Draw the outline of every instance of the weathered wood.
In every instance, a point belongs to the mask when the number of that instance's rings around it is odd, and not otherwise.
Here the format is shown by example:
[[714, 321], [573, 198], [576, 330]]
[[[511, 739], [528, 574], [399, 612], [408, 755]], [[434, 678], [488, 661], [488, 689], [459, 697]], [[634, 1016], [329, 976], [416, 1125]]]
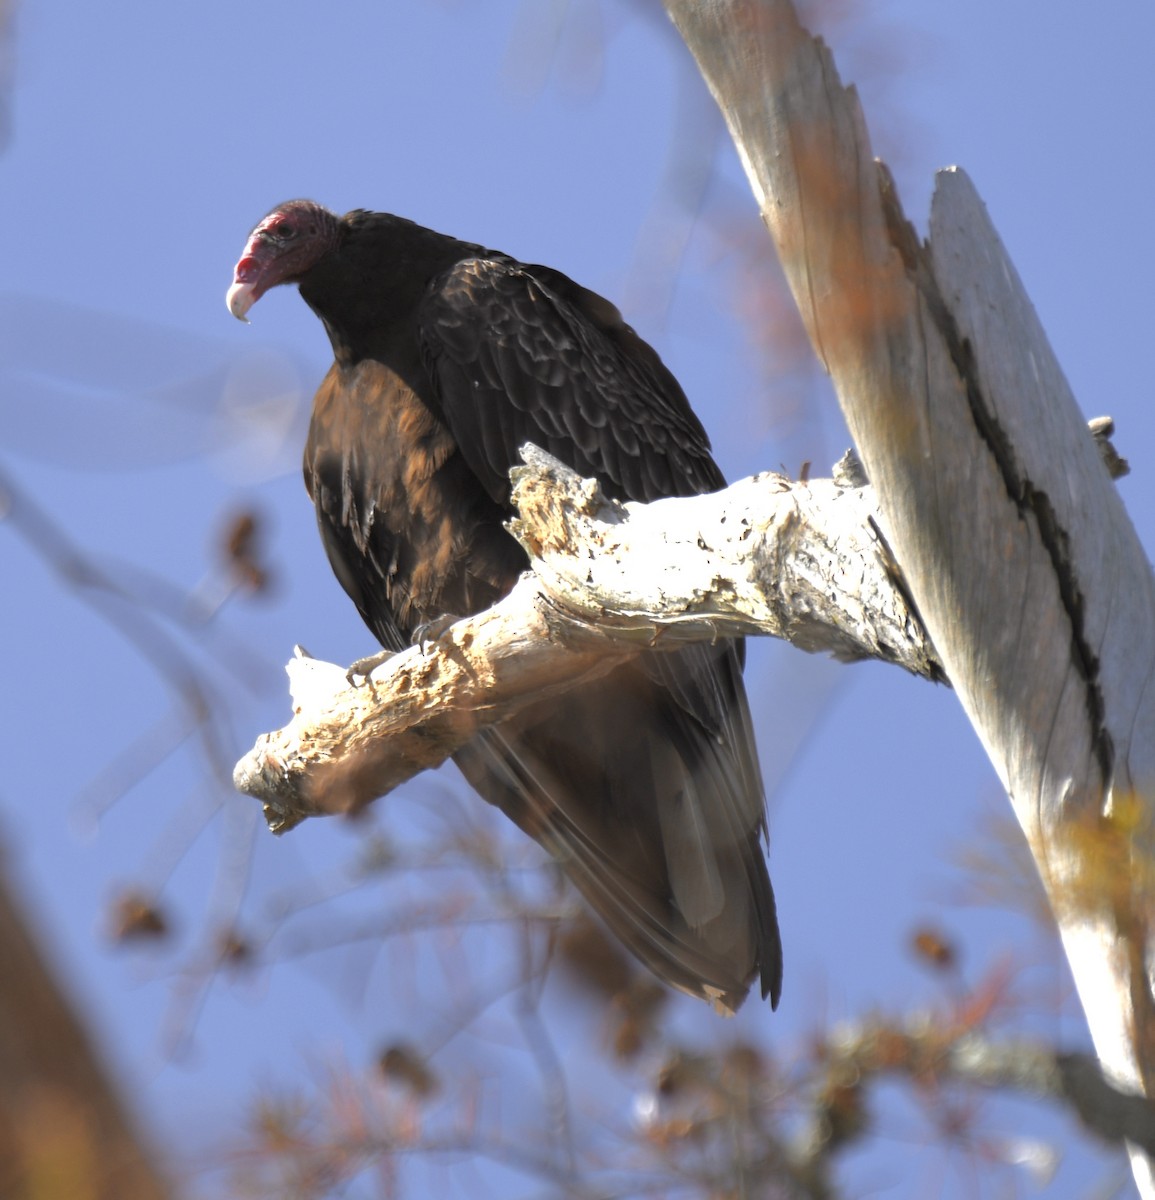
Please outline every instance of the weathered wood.
[[943, 673], [896, 576], [890, 552], [878, 534], [871, 487], [842, 487], [827, 479], [796, 483], [768, 472], [715, 494], [643, 504], [619, 504], [538, 449], [525, 447], [526, 467], [515, 470], [514, 500], [520, 515], [511, 527], [531, 556], [533, 569], [503, 601], [477, 616], [456, 622], [428, 645], [410, 648], [373, 669], [367, 683], [354, 685], [342, 668], [299, 654], [289, 666], [295, 715], [286, 728], [261, 737], [233, 774], [237, 789], [263, 800], [270, 827], [281, 833], [308, 816], [353, 811], [453, 753], [486, 725], [498, 722], [548, 695], [595, 678], [644, 648], [672, 649], [688, 641], [766, 633], [846, 661], [877, 657], [934, 680]]
[[[788, 0], [665, 0], [729, 124], [815, 349], [833, 378], [851, 433], [879, 497], [883, 526], [952, 682], [1010, 795], [1051, 897], [1099, 1055], [1112, 1076], [1134, 1089], [1155, 1096], [1155, 1022], [1150, 961], [1154, 907], [1152, 810], [1155, 793], [1155, 588], [1149, 565], [1024, 292], [970, 182], [959, 170], [940, 174], [926, 248], [906, 223], [886, 171], [874, 162], [856, 94], [841, 84], [826, 46], [803, 30]], [[1150, 1166], [1136, 1156], [1136, 1178], [1155, 1193]]]
[[263, 801], [266, 820], [274, 833], [286, 832], [307, 817], [354, 812], [421, 771], [439, 765], [485, 726], [515, 714], [522, 706], [584, 679], [595, 679], [638, 651], [624, 642], [618, 652], [593, 630], [585, 633], [585, 648], [556, 639], [528, 575], [501, 603], [475, 617], [456, 622], [435, 641], [392, 656], [359, 683], [341, 667], [312, 658], [299, 647], [288, 667], [294, 710], [293, 720], [281, 730], [262, 735], [233, 770], [236, 789]]
[[530, 554], [534, 574], [551, 610], [576, 624], [643, 645], [665, 647], [722, 636], [774, 636], [809, 652], [826, 653], [844, 662], [879, 658], [936, 682], [945, 678], [921, 624], [907, 602], [890, 553], [877, 528], [874, 489], [819, 478], [801, 482], [767, 471], [712, 494], [625, 504], [607, 499], [593, 480], [584, 480], [537, 447], [528, 444], [520, 451], [527, 466], [513, 470], [513, 500], [520, 514], [509, 526]]

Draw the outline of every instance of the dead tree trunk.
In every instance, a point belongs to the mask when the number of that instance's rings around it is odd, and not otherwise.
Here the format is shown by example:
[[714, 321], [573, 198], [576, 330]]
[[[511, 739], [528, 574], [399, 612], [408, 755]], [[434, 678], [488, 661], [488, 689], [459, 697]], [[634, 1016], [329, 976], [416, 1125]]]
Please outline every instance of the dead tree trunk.
[[[943, 665], [1013, 804], [1049, 894], [1098, 1054], [1119, 1085], [1155, 1098], [1155, 1001], [1152, 976], [1155, 911], [1155, 582], [1144, 553], [1026, 295], [970, 180], [957, 168], [940, 173], [925, 245], [907, 224], [885, 168], [874, 161], [856, 93], [841, 84], [826, 46], [803, 30], [789, 0], [666, 0], [666, 8], [691, 49], [728, 123], [815, 348], [833, 380], [857, 448], [878, 494], [882, 525]], [[1131, 1156], [1141, 1191], [1155, 1196], [1153, 1165], [1137, 1151]]]

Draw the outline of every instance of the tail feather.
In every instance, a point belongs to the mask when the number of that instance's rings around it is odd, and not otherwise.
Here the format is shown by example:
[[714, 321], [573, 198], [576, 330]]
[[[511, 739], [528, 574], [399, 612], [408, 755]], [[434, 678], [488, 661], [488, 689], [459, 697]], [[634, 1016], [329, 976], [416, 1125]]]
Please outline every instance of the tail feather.
[[[781, 987], [781, 956], [774, 897], [762, 851], [764, 802], [736, 654], [723, 646], [707, 657], [696, 652], [662, 654], [663, 665], [628, 663], [602, 680], [485, 732], [455, 757], [471, 785], [555, 856], [584, 897], [631, 952], [668, 984], [734, 1012], [756, 977], [776, 1007]], [[686, 713], [684, 700], [700, 698], [705, 690], [711, 695], [695, 715]]]

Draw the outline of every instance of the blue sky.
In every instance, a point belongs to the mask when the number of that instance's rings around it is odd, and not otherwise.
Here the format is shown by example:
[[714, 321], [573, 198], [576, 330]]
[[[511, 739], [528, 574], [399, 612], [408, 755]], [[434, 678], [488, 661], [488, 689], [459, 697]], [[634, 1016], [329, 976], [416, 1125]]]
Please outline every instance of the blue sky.
[[[669, 191], [675, 147], [716, 129], [671, 32], [616, 2], [336, 3], [325, 11], [293, 0], [80, 6], [48, 0], [22, 5], [15, 27], [10, 143], [0, 161], [0, 467], [86, 550], [115, 572], [127, 560], [187, 590], [211, 589], [213, 535], [230, 509], [253, 503], [271, 516], [276, 601], [232, 607], [224, 629], [259, 659], [243, 683], [216, 669], [240, 750], [289, 711], [278, 670], [295, 641], [339, 662], [368, 652], [368, 637], [326, 569], [299, 477], [300, 413], [329, 359], [323, 331], [292, 290], [268, 295], [244, 328], [228, 316], [222, 298], [249, 229], [276, 201], [307, 194], [335, 208], [378, 207], [562, 270], [619, 302], [676, 373], [708, 427], [727, 475], [833, 462], [847, 441], [826, 382], [782, 357], [768, 368], [733, 297], [758, 221], [727, 143], [690, 165], [710, 167], [703, 220], [693, 222]], [[190, 1019], [183, 980], [206, 921], [237, 902], [234, 863], [253, 855], [242, 911], [250, 928], [269, 926], [278, 902], [342, 889], [364, 834], [317, 825], [273, 842], [243, 799], [217, 812], [196, 753], [176, 754], [97, 820], [103, 770], [173, 710], [172, 690], [25, 547], [11, 524], [0, 524], [1, 643], [10, 681], [0, 696], [0, 834], [55, 956], [156, 1134], [186, 1155], [229, 1134], [256, 1087], [316, 1077], [335, 1058], [359, 1066], [398, 1029], [419, 1040], [432, 1018], [423, 990], [381, 979], [397, 964], [354, 952], [297, 958], [289, 941], [272, 971], [214, 987]], [[923, 229], [934, 169], [957, 162], [971, 174], [1027, 286], [1085, 413], [1111, 413], [1136, 472], [1119, 486], [1149, 553], [1155, 537], [1150, 459], [1155, 430], [1146, 362], [1155, 246], [1151, 231], [1154, 9], [1143, 3], [928, 5], [895, 0], [826, 23], [843, 78], [858, 84], [877, 151], [893, 165], [908, 215]], [[876, 667], [839, 668], [779, 646], [759, 645], [747, 673], [770, 790], [771, 862], [786, 944], [786, 988], [778, 1015], [752, 1004], [723, 1033], [767, 1039], [783, 1055], [820, 1020], [941, 995], [905, 950], [912, 925], [932, 920], [958, 935], [972, 979], [1001, 956], [1037, 956], [1047, 1000], [1065, 990], [1061, 969], [1018, 917], [958, 903], [965, 890], [949, 858], [1006, 804], [952, 695]], [[939, 1160], [913, 1150], [926, 1131], [895, 1102], [876, 1148], [847, 1167], [855, 1192], [920, 1195]], [[110, 893], [127, 882], [160, 889], [178, 917], [176, 946], [155, 957], [109, 952], [102, 917]], [[422, 830], [453, 781], [446, 777], [388, 799], [374, 820]], [[1066, 1042], [1085, 1039], [1078, 1019], [1043, 1002], [1031, 1028]], [[1064, 1165], [1067, 1188], [1113, 1177], [1110, 1162], [1084, 1155]], [[677, 1017], [702, 1037], [723, 1036], [691, 1007]], [[469, 1069], [488, 1070], [493, 1052], [472, 1046]], [[436, 978], [436, 948], [410, 952]], [[168, 1034], [192, 1031], [175, 1061]]]

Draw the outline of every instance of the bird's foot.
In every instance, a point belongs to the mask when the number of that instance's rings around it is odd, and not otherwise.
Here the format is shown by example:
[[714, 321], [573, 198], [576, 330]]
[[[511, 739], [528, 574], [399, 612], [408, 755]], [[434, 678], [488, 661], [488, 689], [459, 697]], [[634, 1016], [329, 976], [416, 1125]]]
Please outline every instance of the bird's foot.
[[432, 619], [417, 626], [412, 635], [412, 644], [420, 647], [422, 654], [426, 653], [429, 644], [437, 642], [440, 638], [459, 618], [457, 614], [445, 614], [439, 617]]
[[371, 672], [394, 656], [395, 651], [383, 650], [371, 655], [357, 660], [347, 669], [346, 678], [351, 687], [359, 686], [357, 681], [360, 677], [361, 685], [368, 683]]

